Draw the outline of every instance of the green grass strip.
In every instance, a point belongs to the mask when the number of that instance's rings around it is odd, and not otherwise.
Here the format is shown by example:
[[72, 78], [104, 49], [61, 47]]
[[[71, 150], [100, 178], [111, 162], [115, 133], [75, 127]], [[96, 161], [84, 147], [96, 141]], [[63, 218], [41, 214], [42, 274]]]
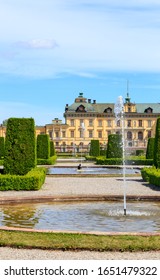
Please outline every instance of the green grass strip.
[[89, 234], [59, 233], [32, 232], [14, 231], [10, 231], [0, 230], [0, 246], [6, 246], [22, 248], [33, 248], [57, 250], [77, 250], [112, 251], [139, 251], [160, 250], [160, 236], [145, 236], [123, 235], [109, 235], [111, 236]]

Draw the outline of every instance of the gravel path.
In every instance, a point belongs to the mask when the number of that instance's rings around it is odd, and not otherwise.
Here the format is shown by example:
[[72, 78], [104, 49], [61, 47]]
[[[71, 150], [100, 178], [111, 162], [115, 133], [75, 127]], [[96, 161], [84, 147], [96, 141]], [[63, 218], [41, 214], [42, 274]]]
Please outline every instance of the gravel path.
[[[123, 181], [121, 177], [103, 178], [88, 178], [54, 177], [47, 177], [44, 185], [40, 191], [30, 191], [26, 192], [22, 191], [17, 192], [13, 191], [4, 192], [0, 192], [0, 200], [6, 200], [10, 198], [14, 198], [15, 199], [19, 198], [36, 197], [57, 197], [70, 196], [74, 197], [81, 196], [92, 196], [96, 195], [99, 196], [106, 195], [104, 196], [115, 195], [123, 195]], [[59, 259], [63, 260], [68, 259], [78, 260], [91, 259], [160, 259], [160, 251], [154, 252], [145, 252], [131, 253], [127, 252], [123, 253], [113, 252], [90, 252], [86, 251], [78, 252], [71, 252], [69, 251], [65, 252], [59, 251], [29, 250], [8, 248], [4, 247], [0, 247], [0, 258], [5, 260], [10, 259]], [[156, 197], [160, 197], [160, 191], [158, 188], [154, 188], [148, 184], [142, 181], [141, 177], [131, 177], [126, 179], [126, 191], [127, 195], [132, 195], [140, 197], [143, 196]]]
[[68, 251], [62, 252], [64, 251], [54, 251], [34, 249], [17, 249], [4, 247], [0, 247], [0, 259], [3, 260], [19, 260], [17, 259], [24, 260], [77, 260], [121, 260], [119, 259], [126, 260], [141, 260], [139, 259], [148, 260], [146, 259], [153, 260], [160, 260], [160, 251], [140, 252], [100, 252], [80, 251], [76, 252]]
[[[84, 177], [80, 178], [72, 177], [74, 178], [68, 177], [51, 177], [47, 176], [46, 180], [44, 185], [40, 191], [20, 191], [18, 192], [14, 191], [0, 192], [0, 200], [7, 199], [11, 197], [16, 198], [31, 197], [29, 198], [37, 197], [52, 196], [52, 197], [72, 196], [74, 197], [84, 195], [88, 196], [101, 195], [109, 196], [110, 195], [123, 195], [124, 190], [123, 187], [123, 180], [121, 177], [103, 178], [88, 178]], [[131, 177], [126, 179], [126, 191], [127, 195], [160, 197], [160, 191], [156, 187], [154, 188], [148, 184], [142, 181], [141, 177]]]

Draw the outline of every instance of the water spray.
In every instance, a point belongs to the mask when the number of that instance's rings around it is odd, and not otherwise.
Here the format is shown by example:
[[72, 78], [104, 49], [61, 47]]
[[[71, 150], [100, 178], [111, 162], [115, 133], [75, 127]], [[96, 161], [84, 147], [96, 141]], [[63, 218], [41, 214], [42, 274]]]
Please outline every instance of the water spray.
[[124, 106], [123, 97], [121, 96], [119, 96], [116, 103], [115, 104], [114, 110], [115, 116], [117, 121], [121, 121], [122, 125], [122, 143], [123, 159], [123, 180], [124, 196], [124, 214], [125, 216], [127, 212], [126, 207], [126, 175], [125, 158], [125, 133], [124, 116]]

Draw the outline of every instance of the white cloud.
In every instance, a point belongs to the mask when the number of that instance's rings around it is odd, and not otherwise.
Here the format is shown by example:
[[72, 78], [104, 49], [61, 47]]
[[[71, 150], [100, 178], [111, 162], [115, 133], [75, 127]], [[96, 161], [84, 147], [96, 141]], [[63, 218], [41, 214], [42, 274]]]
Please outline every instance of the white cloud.
[[58, 46], [58, 45], [55, 40], [47, 39], [31, 39], [33, 40], [25, 41], [19, 41], [14, 44], [16, 48], [17, 47], [27, 49], [53, 49]]

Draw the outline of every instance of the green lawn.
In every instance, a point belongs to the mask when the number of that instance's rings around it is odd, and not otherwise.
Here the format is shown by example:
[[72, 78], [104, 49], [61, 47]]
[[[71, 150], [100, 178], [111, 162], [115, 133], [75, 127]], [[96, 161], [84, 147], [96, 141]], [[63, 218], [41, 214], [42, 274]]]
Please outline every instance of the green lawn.
[[103, 235], [85, 234], [61, 233], [30, 232], [16, 231], [10, 231], [0, 230], [0, 246], [6, 246], [22, 248], [36, 248], [56, 250], [58, 249], [63, 250], [81, 250], [104, 251], [141, 251], [156, 250], [160, 250], [160, 236], [145, 236], [123, 235], [113, 235], [107, 236]]

